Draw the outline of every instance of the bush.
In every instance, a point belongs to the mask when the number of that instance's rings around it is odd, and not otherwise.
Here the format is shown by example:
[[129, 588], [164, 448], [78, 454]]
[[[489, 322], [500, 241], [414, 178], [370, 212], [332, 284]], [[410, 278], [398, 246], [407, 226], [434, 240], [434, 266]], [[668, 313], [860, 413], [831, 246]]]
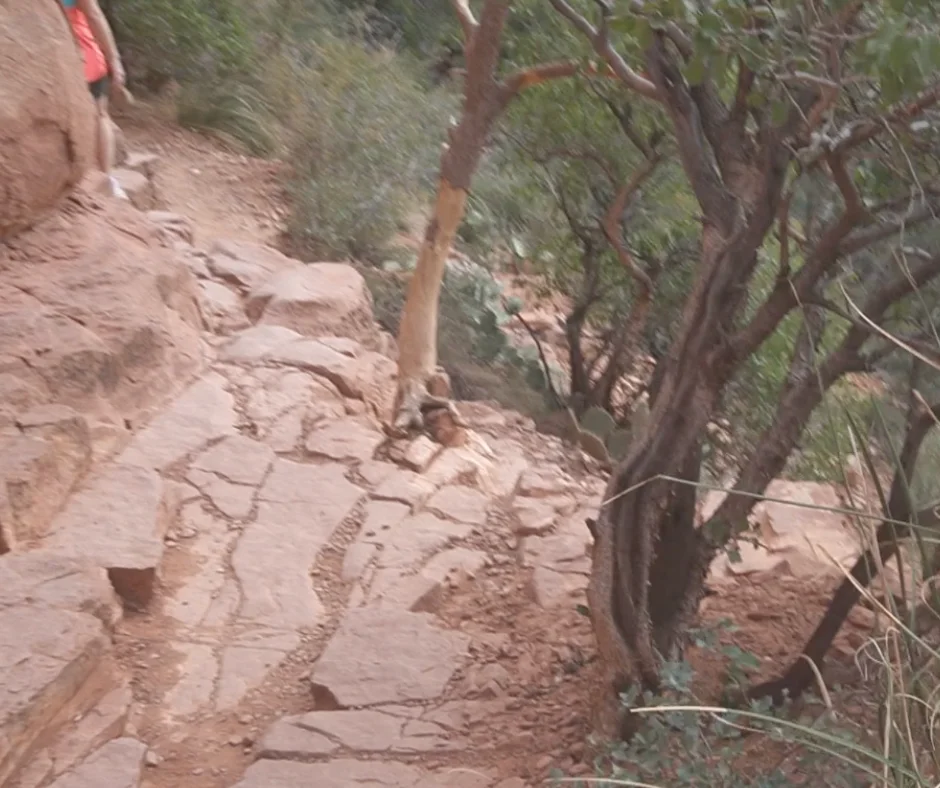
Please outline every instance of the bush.
[[213, 84], [249, 73], [255, 58], [255, 44], [243, 14], [237, 5], [227, 0], [114, 0], [102, 4], [112, 26], [128, 70], [129, 83], [155, 91], [172, 79], [184, 84]]
[[302, 70], [303, 90], [289, 142], [289, 159], [294, 167], [290, 187], [294, 202], [290, 233], [324, 255], [347, 255], [364, 260], [375, 260], [413, 205], [426, 199], [426, 191], [433, 186], [448, 117], [455, 106], [453, 98], [442, 90], [427, 90], [419, 78], [416, 66], [405, 57], [386, 50], [373, 52], [350, 40], [328, 39], [317, 46], [311, 66]]

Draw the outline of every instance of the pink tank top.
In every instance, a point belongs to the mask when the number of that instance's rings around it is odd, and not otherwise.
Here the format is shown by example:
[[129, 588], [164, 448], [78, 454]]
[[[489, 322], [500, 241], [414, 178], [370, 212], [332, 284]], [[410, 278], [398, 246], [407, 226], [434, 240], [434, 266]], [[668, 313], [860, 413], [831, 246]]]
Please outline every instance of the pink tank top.
[[84, 73], [86, 82], [92, 83], [108, 75], [108, 66], [102, 50], [96, 41], [85, 14], [76, 5], [75, 0], [61, 0], [82, 54], [84, 62]]

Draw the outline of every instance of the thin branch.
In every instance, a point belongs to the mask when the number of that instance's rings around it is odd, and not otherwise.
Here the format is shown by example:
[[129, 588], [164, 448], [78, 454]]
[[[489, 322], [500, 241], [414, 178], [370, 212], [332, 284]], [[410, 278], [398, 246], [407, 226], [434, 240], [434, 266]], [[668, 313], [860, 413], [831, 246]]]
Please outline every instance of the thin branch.
[[747, 117], [748, 100], [757, 75], [750, 69], [742, 58], [738, 58], [738, 72], [734, 103], [729, 114], [729, 121], [742, 129]]
[[[535, 344], [543, 367], [547, 385], [550, 392], [554, 400], [561, 407], [567, 405], [557, 392], [554, 386], [552, 374], [540, 340], [534, 330], [518, 311], [515, 316], [528, 333]], [[506, 307], [506, 303], [504, 300], [503, 304], [504, 310]]]
[[608, 10], [603, 10], [600, 25], [595, 27], [565, 0], [549, 0], [550, 4], [578, 30], [589, 39], [595, 50], [610, 67], [616, 76], [629, 88], [639, 94], [656, 100], [660, 99], [656, 86], [649, 80], [630, 67], [624, 59], [612, 46], [609, 39], [607, 27]]
[[653, 155], [651, 148], [642, 138], [635, 128], [632, 122], [632, 110], [628, 104], [625, 109], [620, 106], [612, 99], [607, 96], [601, 95], [600, 91], [594, 90], [594, 92], [604, 103], [615, 117], [623, 132], [635, 147], [648, 159]]
[[921, 353], [916, 348], [893, 335], [875, 322], [853, 301], [843, 287], [843, 296], [849, 305], [856, 314], [858, 319], [871, 331], [878, 334], [896, 346], [901, 348], [922, 362], [940, 371], [940, 357], [937, 353], [936, 348], [929, 347], [929, 356]]
[[464, 33], [465, 43], [465, 48], [469, 50], [475, 34], [478, 28], [478, 24], [469, 6], [469, 0], [451, 0], [451, 3], [457, 15]]
[[928, 204], [909, 214], [901, 217], [891, 222], [877, 224], [848, 236], [839, 244], [838, 251], [840, 255], [846, 255], [858, 252], [878, 242], [886, 239], [898, 233], [909, 230], [925, 222], [936, 218], [939, 205]]
[[791, 272], [790, 265], [790, 237], [791, 231], [789, 217], [794, 191], [792, 187], [786, 194], [781, 202], [778, 212], [779, 236], [779, 258], [777, 278], [778, 283], [788, 280]]
[[558, 61], [521, 69], [510, 76], [506, 81], [506, 87], [514, 92], [517, 92], [553, 79], [568, 77], [577, 73], [580, 65], [574, 61]]
[[[521, 69], [513, 73], [504, 81], [503, 90], [506, 98], [511, 98], [523, 90], [551, 80], [573, 76], [581, 70], [580, 64], [575, 61], [556, 61]], [[597, 74], [601, 73], [593, 66], [589, 66], [586, 73]]]
[[616, 188], [616, 178], [614, 174], [615, 169], [612, 163], [596, 152], [589, 150], [581, 150], [564, 146], [556, 146], [542, 153], [537, 153], [523, 145], [520, 145], [532, 158], [535, 163], [545, 166], [550, 161], [554, 159], [570, 159], [594, 163], [603, 173], [611, 184], [612, 188]]
[[825, 157], [833, 179], [843, 198], [846, 213], [859, 218], [865, 213], [864, 204], [847, 170], [846, 163], [842, 156], [829, 152]]
[[940, 80], [923, 91], [914, 101], [897, 106], [883, 116], [865, 119], [849, 125], [838, 136], [832, 149], [835, 153], [843, 153], [876, 137], [892, 124], [909, 122], [920, 115], [927, 109], [940, 101]]
[[630, 273], [642, 290], [641, 296], [648, 298], [654, 285], [648, 274], [638, 266], [621, 240], [620, 219], [628, 202], [654, 171], [661, 159], [661, 155], [655, 153], [652, 158], [639, 168], [621, 188], [610, 205], [602, 221], [605, 237], [614, 249], [621, 263]]

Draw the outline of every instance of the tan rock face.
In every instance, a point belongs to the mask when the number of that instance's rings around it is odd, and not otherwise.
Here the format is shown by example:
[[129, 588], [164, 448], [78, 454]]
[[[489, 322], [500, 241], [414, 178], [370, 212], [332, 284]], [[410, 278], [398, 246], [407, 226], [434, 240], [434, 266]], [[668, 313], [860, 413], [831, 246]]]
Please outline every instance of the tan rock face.
[[12, 236], [42, 217], [78, 182], [92, 159], [95, 141], [94, 105], [84, 79], [82, 62], [64, 16], [56, 3], [30, 0], [9, 0], [0, 5], [0, 185], [0, 239]]
[[101, 668], [106, 671], [104, 656], [110, 644], [101, 623], [90, 615], [47, 608], [21, 606], [0, 610], [0, 679], [5, 692], [0, 697], [0, 771], [0, 785], [25, 763], [37, 737], [58, 718], [81, 709], [69, 708], [80, 688], [93, 681], [91, 676]]
[[193, 277], [172, 250], [163, 246], [153, 225], [131, 209], [116, 202], [96, 207], [89, 198], [78, 198], [85, 204], [73, 204], [0, 248], [0, 371], [23, 381], [45, 401], [68, 406], [89, 417], [129, 418], [165, 399], [200, 363], [199, 315]]

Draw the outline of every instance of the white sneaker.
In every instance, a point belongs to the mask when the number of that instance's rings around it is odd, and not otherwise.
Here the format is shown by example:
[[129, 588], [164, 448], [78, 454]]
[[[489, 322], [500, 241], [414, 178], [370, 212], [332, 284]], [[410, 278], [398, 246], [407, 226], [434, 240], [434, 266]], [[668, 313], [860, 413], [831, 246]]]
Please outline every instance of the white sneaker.
[[128, 196], [114, 176], [109, 176], [109, 181], [113, 196], [125, 200], [129, 200]]

